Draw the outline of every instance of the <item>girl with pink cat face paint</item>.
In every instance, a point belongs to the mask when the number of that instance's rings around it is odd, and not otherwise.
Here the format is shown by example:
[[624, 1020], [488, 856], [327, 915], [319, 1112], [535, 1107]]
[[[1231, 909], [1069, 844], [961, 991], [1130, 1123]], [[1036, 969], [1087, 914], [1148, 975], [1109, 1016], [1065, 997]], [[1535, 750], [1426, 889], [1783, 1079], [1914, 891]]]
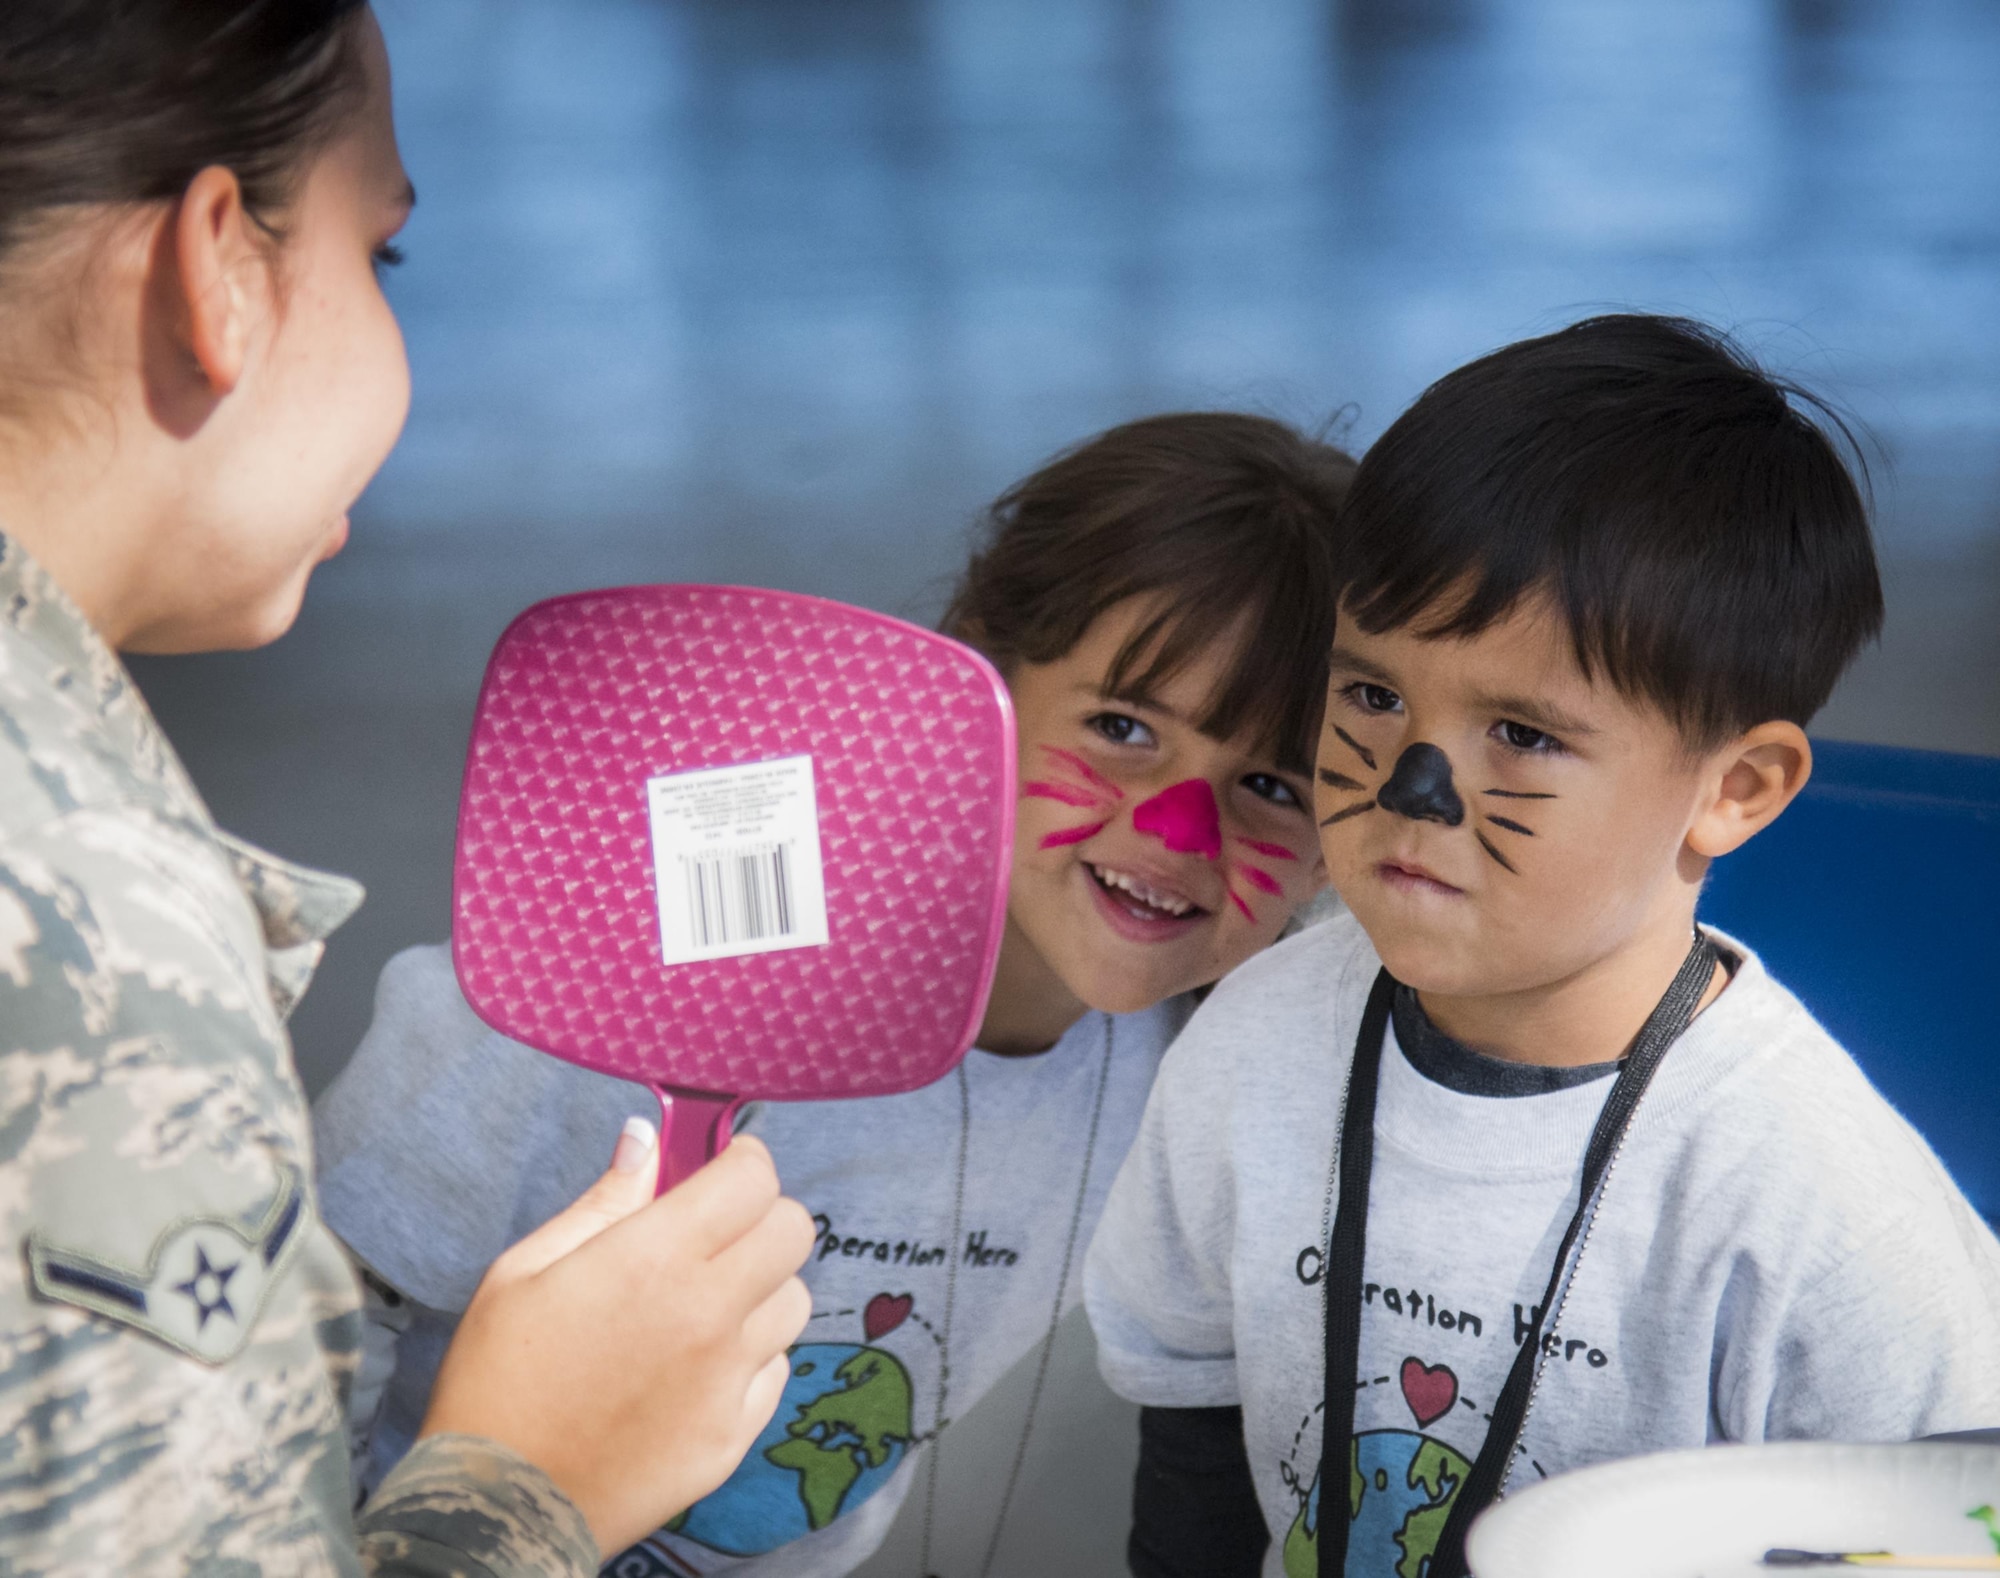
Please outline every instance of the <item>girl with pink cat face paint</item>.
[[1241, 737], [1217, 740], [1194, 722], [1224, 669], [1224, 655], [1205, 650], [1143, 700], [1106, 693], [1115, 654], [1147, 620], [1148, 605], [1135, 599], [1102, 615], [1072, 652], [1051, 664], [1021, 666], [1010, 675], [1023, 749], [1008, 931], [981, 1045], [1036, 1050], [1088, 1009], [1127, 1013], [1213, 981], [1275, 939], [1293, 915], [1324, 884], [1306, 777]]
[[1102, 435], [1016, 486], [991, 511], [988, 544], [969, 567], [944, 627], [987, 653], [1007, 676], [1019, 719], [1021, 788], [1007, 935], [980, 1046], [1029, 1054], [1049, 1045], [1089, 1009], [1128, 1013], [1210, 983], [1273, 940], [1326, 881], [1310, 813], [1310, 753], [1316, 742], [1333, 621], [1328, 586], [1334, 527], [1352, 463], [1337, 450], [1260, 419], [1215, 414], [1151, 418]]

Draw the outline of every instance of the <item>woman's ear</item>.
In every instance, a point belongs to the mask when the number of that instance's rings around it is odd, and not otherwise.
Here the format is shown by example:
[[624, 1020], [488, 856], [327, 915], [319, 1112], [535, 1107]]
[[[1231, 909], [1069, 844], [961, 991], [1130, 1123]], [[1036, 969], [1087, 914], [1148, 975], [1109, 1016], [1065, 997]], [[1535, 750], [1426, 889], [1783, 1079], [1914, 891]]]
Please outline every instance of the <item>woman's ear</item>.
[[1809, 780], [1812, 764], [1811, 746], [1802, 728], [1786, 720], [1759, 724], [1710, 757], [1706, 801], [1687, 834], [1686, 845], [1695, 853], [1710, 860], [1734, 851], [1777, 818]]
[[239, 181], [232, 171], [213, 165], [199, 172], [186, 190], [171, 221], [171, 248], [178, 300], [171, 303], [182, 321], [186, 352], [215, 396], [232, 393], [243, 375], [256, 322], [268, 298], [270, 253], [244, 203]]

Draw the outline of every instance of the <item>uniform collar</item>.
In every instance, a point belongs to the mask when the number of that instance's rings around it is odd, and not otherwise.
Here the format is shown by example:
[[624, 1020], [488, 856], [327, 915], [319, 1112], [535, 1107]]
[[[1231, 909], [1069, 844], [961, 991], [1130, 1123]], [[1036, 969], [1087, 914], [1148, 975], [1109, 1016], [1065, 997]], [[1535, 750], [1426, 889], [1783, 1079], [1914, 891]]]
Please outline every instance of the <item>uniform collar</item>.
[[0, 531], [0, 625], [18, 634], [50, 661], [43, 677], [51, 690], [102, 737], [103, 743], [143, 779], [166, 789], [206, 820], [206, 811], [125, 668], [78, 607], [19, 541]]
[[361, 884], [351, 878], [289, 862], [218, 829], [215, 836], [230, 861], [238, 880], [260, 913], [266, 945], [276, 950], [322, 942], [358, 910], [366, 894]]
[[325, 950], [325, 939], [357, 911], [366, 896], [363, 886], [354, 879], [288, 862], [218, 829], [214, 837], [230, 862], [239, 883], [259, 915], [264, 937], [267, 981], [272, 1002], [280, 1018], [287, 1018], [309, 985]]
[[278, 976], [296, 977], [294, 995], [302, 990], [327, 936], [355, 912], [365, 892], [353, 879], [287, 862], [216, 828], [206, 806], [123, 665], [74, 602], [19, 542], [0, 532], [0, 624], [22, 636], [50, 661], [45, 676], [50, 688], [87, 719], [107, 751], [122, 759], [140, 779], [165, 791], [180, 811], [214, 836], [259, 915], [267, 948], [296, 962], [290, 969], [273, 960], [273, 993], [287, 995]]

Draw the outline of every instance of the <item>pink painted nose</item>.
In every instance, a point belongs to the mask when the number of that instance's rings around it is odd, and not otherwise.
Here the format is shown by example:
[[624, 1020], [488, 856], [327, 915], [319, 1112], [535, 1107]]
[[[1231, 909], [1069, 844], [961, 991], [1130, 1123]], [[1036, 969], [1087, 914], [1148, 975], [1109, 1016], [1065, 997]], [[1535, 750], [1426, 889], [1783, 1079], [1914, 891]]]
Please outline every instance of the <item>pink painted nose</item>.
[[1137, 831], [1158, 836], [1172, 853], [1194, 853], [1212, 861], [1221, 857], [1221, 836], [1218, 806], [1210, 784], [1206, 779], [1192, 779], [1173, 785], [1134, 810], [1134, 826]]

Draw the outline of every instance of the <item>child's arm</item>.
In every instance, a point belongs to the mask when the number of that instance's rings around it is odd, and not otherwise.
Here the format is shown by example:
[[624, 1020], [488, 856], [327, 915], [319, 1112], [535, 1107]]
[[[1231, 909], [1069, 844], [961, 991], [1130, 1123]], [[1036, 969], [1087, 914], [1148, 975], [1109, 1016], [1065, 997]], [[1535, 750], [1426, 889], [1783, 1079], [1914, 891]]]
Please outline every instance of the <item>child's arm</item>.
[[1250, 1469], [1240, 1404], [1231, 1267], [1234, 1228], [1232, 993], [1226, 981], [1195, 1016], [1166, 1056], [1136, 1142], [1115, 1182], [1085, 1265], [1085, 1300], [1098, 1341], [1100, 1367], [1113, 1390], [1142, 1405], [1140, 1453], [1127, 1564], [1141, 1578], [1255, 1578], [1270, 1540]]
[[1757, 1374], [1759, 1355], [1725, 1365], [1721, 1397], [1726, 1430], [1736, 1438], [1900, 1441], [1942, 1432], [2000, 1426], [2000, 1246], [1955, 1190], [1942, 1189], [1868, 1236], [1827, 1273], [1792, 1299], [1765, 1377]]
[[1230, 1005], [1227, 981], [1199, 1011], [1166, 1055], [1134, 1144], [1114, 1182], [1084, 1266], [1084, 1298], [1098, 1344], [1100, 1368], [1114, 1391], [1142, 1406], [1176, 1408], [1239, 1407], [1231, 1271], [1234, 1195], [1230, 1150], [1232, 1101], [1224, 1051], [1211, 1030]]
[[1255, 1493], [1243, 1432], [1242, 1410], [1234, 1407], [1176, 1409], [1147, 1407], [1141, 1410], [1139, 1461], [1133, 1501], [1133, 1527], [1128, 1546], [1128, 1566], [1135, 1578], [1257, 1578], [1270, 1538]]

